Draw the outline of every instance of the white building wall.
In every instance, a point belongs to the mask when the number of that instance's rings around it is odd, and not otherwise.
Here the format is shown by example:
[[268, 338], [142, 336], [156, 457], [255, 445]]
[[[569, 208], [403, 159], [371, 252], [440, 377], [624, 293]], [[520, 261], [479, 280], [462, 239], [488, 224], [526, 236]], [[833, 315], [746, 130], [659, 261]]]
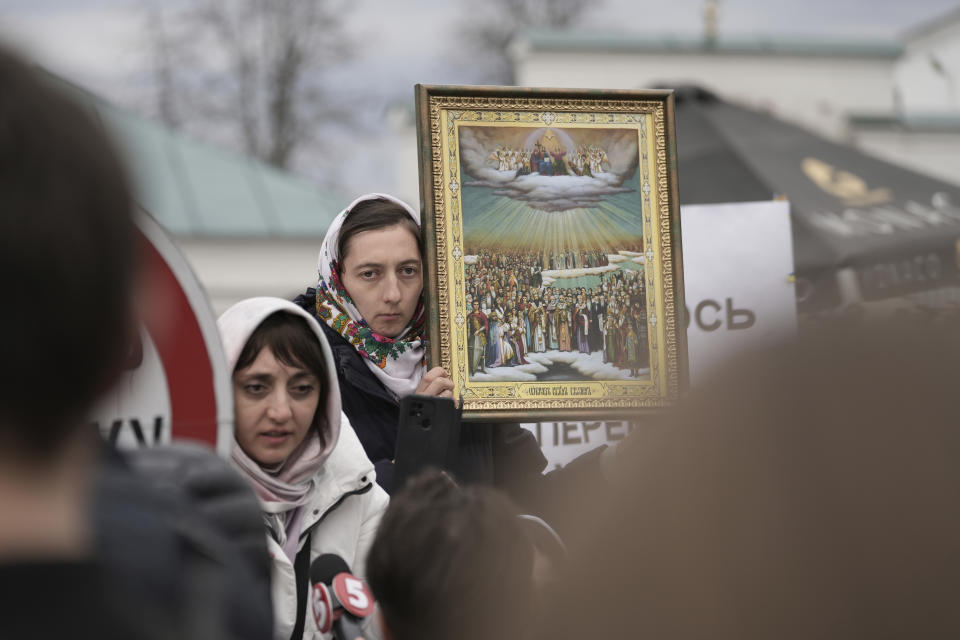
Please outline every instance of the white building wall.
[[[851, 131], [852, 141], [863, 150], [898, 164], [960, 186], [960, 104], [960, 11], [956, 11], [936, 24], [924, 27], [905, 38], [905, 51], [894, 67], [894, 81], [897, 97], [892, 116], [902, 118], [904, 123], [885, 128], [859, 127]], [[929, 121], [938, 120], [945, 124], [938, 130], [929, 129]], [[910, 126], [921, 120], [928, 120], [928, 128]]]
[[317, 283], [317, 262], [322, 239], [275, 239], [261, 238], [239, 239], [209, 239], [181, 236], [176, 238], [177, 245], [183, 253], [206, 292], [214, 312], [218, 316], [233, 304], [245, 298], [257, 296], [273, 296], [290, 299]]
[[411, 122], [398, 127], [396, 135], [396, 147], [399, 159], [397, 166], [395, 195], [401, 199], [421, 211], [420, 206], [418, 149], [415, 125]]
[[955, 184], [960, 186], [960, 130], [953, 132], [913, 132], [890, 130], [875, 130], [865, 129], [855, 133], [854, 140], [857, 147], [865, 152], [906, 168]]
[[951, 113], [960, 115], [960, 19], [955, 18], [934, 31], [909, 38], [906, 43], [905, 53], [896, 66], [895, 81], [902, 99], [903, 111], [907, 114]]
[[849, 112], [890, 113], [894, 105], [893, 83], [894, 59], [883, 59], [770, 55], [710, 54], [677, 53], [673, 54], [650, 54], [530, 52], [517, 60], [518, 83], [525, 86], [631, 89], [650, 87], [657, 84], [698, 84], [733, 102], [756, 108], [761, 108], [835, 138], [845, 134], [846, 116]]
[[[518, 86], [626, 89], [636, 89], [662, 85], [699, 84], [729, 101], [768, 112], [837, 141], [850, 144], [899, 165], [960, 185], [960, 129], [946, 128], [936, 133], [904, 127], [875, 128], [849, 125], [850, 116], [870, 115], [892, 117], [931, 116], [960, 118], [960, 10], [945, 18], [940, 25], [910, 34], [904, 42], [905, 52], [900, 58], [778, 54], [770, 53], [678, 52], [534, 51], [522, 40], [514, 44], [513, 54]], [[397, 190], [414, 203], [418, 192], [415, 131], [411, 122], [396, 127], [399, 142]], [[935, 58], [939, 68], [930, 63]]]

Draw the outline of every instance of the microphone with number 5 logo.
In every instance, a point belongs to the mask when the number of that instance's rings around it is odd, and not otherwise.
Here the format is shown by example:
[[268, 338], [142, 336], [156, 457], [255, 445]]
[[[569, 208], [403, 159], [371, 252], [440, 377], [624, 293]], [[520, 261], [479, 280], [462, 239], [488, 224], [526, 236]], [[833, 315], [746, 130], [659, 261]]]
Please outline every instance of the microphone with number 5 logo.
[[374, 611], [374, 600], [367, 586], [360, 580], [351, 574], [348, 566], [342, 558], [334, 554], [322, 554], [311, 565], [309, 574], [312, 585], [311, 605], [317, 628], [325, 634], [332, 629], [335, 638], [339, 640], [360, 640], [364, 639], [361, 622]]

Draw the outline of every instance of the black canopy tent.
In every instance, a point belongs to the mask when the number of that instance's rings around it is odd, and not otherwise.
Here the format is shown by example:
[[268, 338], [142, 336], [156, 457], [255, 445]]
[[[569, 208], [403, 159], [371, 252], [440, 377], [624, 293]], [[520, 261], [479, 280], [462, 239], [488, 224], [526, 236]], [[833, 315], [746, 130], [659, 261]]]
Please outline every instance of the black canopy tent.
[[934, 288], [960, 285], [957, 264], [957, 240], [960, 236], [960, 187], [897, 166], [836, 143], [765, 114], [727, 103], [700, 87], [675, 88], [680, 204], [740, 202], [786, 197], [791, 206], [798, 303], [799, 310], [810, 311], [859, 300], [876, 300]]

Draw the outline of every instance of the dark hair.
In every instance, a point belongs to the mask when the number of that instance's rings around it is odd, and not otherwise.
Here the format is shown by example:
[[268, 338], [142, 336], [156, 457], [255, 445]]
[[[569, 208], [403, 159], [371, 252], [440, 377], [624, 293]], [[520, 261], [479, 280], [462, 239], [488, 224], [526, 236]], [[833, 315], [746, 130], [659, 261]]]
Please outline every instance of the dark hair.
[[368, 557], [367, 572], [369, 583], [383, 613], [386, 623], [396, 640], [485, 639], [498, 636], [504, 628], [520, 638], [529, 618], [532, 599], [533, 549], [516, 517], [516, 510], [506, 498], [495, 490], [480, 486], [461, 488], [439, 471], [427, 471], [411, 481], [403, 490], [394, 495], [380, 525]]
[[382, 198], [359, 202], [346, 216], [341, 226], [337, 244], [337, 252], [339, 264], [343, 265], [349, 248], [349, 241], [356, 235], [363, 232], [400, 225], [408, 229], [416, 239], [419, 254], [422, 256], [423, 252], [420, 229], [407, 210], [400, 205]]
[[74, 429], [87, 427], [83, 419], [98, 397], [118, 376], [131, 331], [130, 293], [134, 259], [134, 240], [130, 197], [121, 164], [101, 128], [80, 108], [10, 53], [0, 49], [0, 244], [0, 290], [3, 296], [0, 330], [4, 343], [0, 382], [0, 436], [33, 455], [54, 454]]
[[284, 311], [278, 311], [267, 317], [256, 329], [247, 341], [238, 358], [233, 373], [246, 369], [253, 363], [264, 347], [269, 348], [277, 359], [286, 366], [303, 368], [314, 374], [320, 382], [320, 396], [318, 406], [312, 424], [324, 443], [324, 423], [326, 419], [326, 407], [328, 391], [328, 380], [324, 355], [317, 336], [308, 325], [306, 319]]

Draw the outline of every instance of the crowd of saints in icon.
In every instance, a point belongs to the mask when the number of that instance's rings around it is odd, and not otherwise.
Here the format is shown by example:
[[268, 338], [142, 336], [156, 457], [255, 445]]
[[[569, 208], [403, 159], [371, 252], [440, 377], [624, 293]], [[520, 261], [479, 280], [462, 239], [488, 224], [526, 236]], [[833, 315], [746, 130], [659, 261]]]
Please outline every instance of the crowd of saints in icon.
[[637, 132], [633, 130], [483, 127], [461, 127], [460, 134], [464, 236], [464, 289], [467, 368], [471, 382], [648, 379], [650, 364], [645, 248], [643, 242]]

